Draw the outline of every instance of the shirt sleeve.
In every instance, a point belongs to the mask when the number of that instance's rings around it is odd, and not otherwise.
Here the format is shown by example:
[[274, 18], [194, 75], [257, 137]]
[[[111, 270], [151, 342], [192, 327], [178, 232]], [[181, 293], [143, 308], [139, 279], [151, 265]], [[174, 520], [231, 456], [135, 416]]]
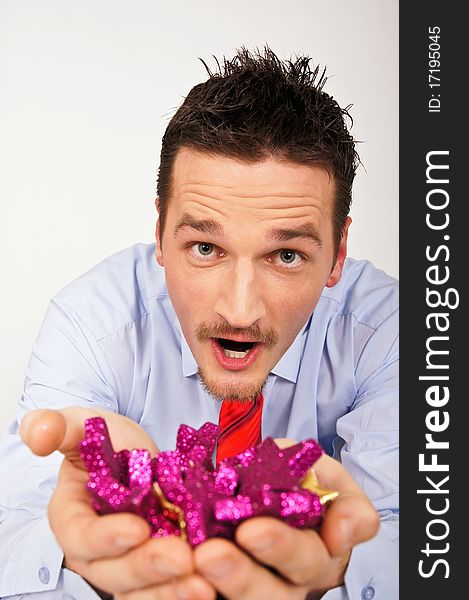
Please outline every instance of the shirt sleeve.
[[63, 553], [50, 528], [47, 516], [47, 507], [56, 484], [58, 471], [63, 457], [58, 451], [46, 457], [35, 456], [22, 442], [18, 432], [20, 421], [28, 411], [40, 408], [60, 409], [69, 406], [97, 407], [115, 411], [117, 407], [113, 386], [113, 377], [105, 357], [95, 339], [71, 309], [54, 299], [50, 305], [37, 339], [27, 368], [24, 389], [17, 410], [17, 418], [0, 440], [0, 524], [0, 598], [26, 594], [30, 597], [56, 598], [74, 597], [86, 600], [94, 600], [100, 597], [78, 576], [62, 568]]
[[382, 519], [378, 534], [373, 539], [354, 547], [345, 576], [345, 585], [330, 591], [324, 596], [325, 600], [353, 599], [370, 600], [375, 597], [384, 600], [395, 600], [399, 597], [398, 574], [399, 505], [398, 480], [399, 448], [398, 362], [397, 312], [381, 324], [368, 341], [358, 361], [356, 372], [357, 393], [351, 411], [339, 419], [337, 425], [338, 438], [334, 441], [335, 454], [372, 502]]

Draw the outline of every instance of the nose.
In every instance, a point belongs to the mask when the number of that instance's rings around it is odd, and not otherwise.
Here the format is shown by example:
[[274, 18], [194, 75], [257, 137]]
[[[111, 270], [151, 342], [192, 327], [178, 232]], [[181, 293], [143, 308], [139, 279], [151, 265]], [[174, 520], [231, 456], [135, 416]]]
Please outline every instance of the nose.
[[250, 260], [239, 259], [226, 274], [226, 279], [221, 283], [221, 287], [214, 310], [227, 322], [234, 328], [244, 329], [251, 326], [265, 316], [266, 312], [262, 294], [261, 283], [256, 275], [255, 268]]

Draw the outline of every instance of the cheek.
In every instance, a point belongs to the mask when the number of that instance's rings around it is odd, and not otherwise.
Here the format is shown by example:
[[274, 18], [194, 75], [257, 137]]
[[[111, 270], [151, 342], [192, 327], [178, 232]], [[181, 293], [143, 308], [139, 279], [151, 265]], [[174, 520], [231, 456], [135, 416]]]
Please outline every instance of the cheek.
[[176, 311], [178, 317], [181, 322], [194, 322], [205, 318], [204, 314], [208, 312], [210, 306], [214, 304], [212, 287], [204, 278], [195, 276], [189, 272], [179, 263], [166, 260], [165, 271], [167, 288], [173, 305]]
[[314, 310], [319, 299], [324, 286], [318, 285], [305, 285], [290, 283], [275, 290], [271, 289], [270, 301], [271, 311], [275, 322], [274, 326], [283, 328], [287, 330], [294, 330], [299, 331]]

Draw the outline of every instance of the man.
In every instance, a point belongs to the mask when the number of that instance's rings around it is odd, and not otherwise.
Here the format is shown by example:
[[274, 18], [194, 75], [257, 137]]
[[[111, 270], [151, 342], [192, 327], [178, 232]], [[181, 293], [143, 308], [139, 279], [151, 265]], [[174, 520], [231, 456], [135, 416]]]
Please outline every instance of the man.
[[[118, 600], [169, 598], [260, 600], [397, 597], [397, 283], [367, 262], [346, 259], [351, 189], [358, 161], [352, 137], [346, 127], [347, 112], [322, 90], [326, 78], [311, 70], [309, 57], [283, 63], [267, 47], [263, 53], [241, 50], [205, 82], [194, 87], [169, 124], [163, 139], [158, 184], [156, 247], [140, 244], [109, 258], [61, 291], [52, 301], [31, 357], [16, 424], [12, 425], [2, 445], [0, 596], [92, 599], [109, 592]], [[197, 428], [208, 420], [217, 423], [226, 406], [239, 406], [262, 406], [262, 438], [318, 439], [329, 455], [317, 461], [317, 475], [322, 486], [340, 491], [318, 531], [297, 530], [273, 518], [252, 518], [238, 527], [236, 544], [220, 539], [209, 540], [193, 550], [177, 537], [150, 539], [146, 521], [132, 514], [96, 515], [91, 508], [85, 473], [76, 450], [85, 417], [105, 415], [115, 449], [147, 447], [153, 451], [174, 448], [177, 429], [182, 422]]]

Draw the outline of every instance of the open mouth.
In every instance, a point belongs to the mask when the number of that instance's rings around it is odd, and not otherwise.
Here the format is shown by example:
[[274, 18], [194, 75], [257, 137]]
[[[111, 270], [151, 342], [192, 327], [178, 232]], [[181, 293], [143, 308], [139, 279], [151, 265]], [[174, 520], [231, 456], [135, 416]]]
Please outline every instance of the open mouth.
[[216, 341], [223, 350], [225, 356], [232, 358], [236, 358], [240, 359], [246, 357], [252, 348], [257, 345], [257, 342], [240, 342], [228, 339], [222, 338], [216, 338]]

